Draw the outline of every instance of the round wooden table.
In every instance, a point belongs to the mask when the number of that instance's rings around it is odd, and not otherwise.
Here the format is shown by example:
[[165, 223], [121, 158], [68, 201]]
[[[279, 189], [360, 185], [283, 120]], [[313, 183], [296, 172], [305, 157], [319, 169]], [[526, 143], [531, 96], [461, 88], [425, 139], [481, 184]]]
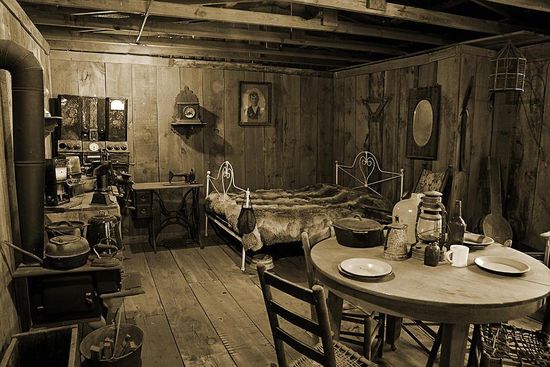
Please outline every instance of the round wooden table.
[[[481, 324], [506, 321], [523, 317], [533, 313], [541, 307], [543, 300], [550, 292], [550, 270], [543, 264], [529, 256], [513, 249], [494, 244], [480, 250], [469, 251], [468, 267], [458, 268], [445, 263], [435, 267], [424, 266], [422, 261], [410, 258], [404, 261], [394, 261], [383, 259], [383, 247], [364, 249], [346, 247], [339, 245], [335, 238], [329, 238], [316, 245], [311, 252], [312, 261], [316, 270], [316, 276], [329, 290], [328, 305], [334, 330], [339, 330], [342, 298], [373, 310], [400, 317], [441, 323], [443, 328], [440, 366], [463, 366], [468, 332], [470, 324]], [[351, 279], [340, 274], [338, 266], [343, 260], [357, 257], [380, 259], [392, 265], [393, 273], [380, 279], [363, 281]], [[521, 276], [508, 276], [491, 273], [481, 269], [473, 263], [476, 257], [489, 255], [511, 257], [528, 264], [532, 270]]]

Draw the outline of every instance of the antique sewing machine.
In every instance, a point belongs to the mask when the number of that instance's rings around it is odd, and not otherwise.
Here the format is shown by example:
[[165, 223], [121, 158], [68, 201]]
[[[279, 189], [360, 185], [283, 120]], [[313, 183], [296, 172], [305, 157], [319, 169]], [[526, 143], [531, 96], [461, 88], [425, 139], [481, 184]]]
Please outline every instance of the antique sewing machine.
[[172, 184], [173, 179], [178, 177], [182, 177], [183, 178], [183, 182], [188, 183], [195, 183], [196, 176], [194, 170], [192, 169], [187, 173], [175, 173], [171, 171], [169, 171], [169, 183]]

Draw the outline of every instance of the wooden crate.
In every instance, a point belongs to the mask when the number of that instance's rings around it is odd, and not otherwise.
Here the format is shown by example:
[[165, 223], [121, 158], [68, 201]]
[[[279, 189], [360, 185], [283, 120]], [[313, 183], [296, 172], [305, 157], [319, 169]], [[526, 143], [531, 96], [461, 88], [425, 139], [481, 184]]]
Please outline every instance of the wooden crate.
[[0, 367], [32, 367], [36, 366], [47, 367], [59, 367], [63, 366], [74, 367], [80, 366], [80, 357], [78, 353], [78, 325], [68, 326], [28, 331], [30, 332], [17, 334], [13, 336], [4, 356], [0, 363]]

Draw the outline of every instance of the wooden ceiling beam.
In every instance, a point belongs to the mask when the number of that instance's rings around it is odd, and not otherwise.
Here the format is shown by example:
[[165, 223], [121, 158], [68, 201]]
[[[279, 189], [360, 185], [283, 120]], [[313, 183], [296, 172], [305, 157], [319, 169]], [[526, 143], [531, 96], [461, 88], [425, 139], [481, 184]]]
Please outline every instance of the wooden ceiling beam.
[[[170, 46], [174, 47], [179, 56], [184, 49], [190, 52], [198, 51], [201, 52], [214, 52], [236, 54], [254, 54], [306, 59], [310, 58], [354, 63], [365, 63], [373, 60], [367, 58], [350, 54], [313, 52], [309, 50], [270, 49], [242, 43], [231, 43], [215, 41], [179, 40], [171, 39], [160, 39], [156, 37], [142, 37], [141, 42], [146, 46], [157, 47], [157, 46], [165, 48]], [[111, 43], [113, 42], [130, 45], [134, 43], [134, 38], [123, 36], [116, 36], [97, 34], [93, 35], [87, 34], [72, 35], [62, 31], [50, 30], [44, 30], [43, 33], [48, 42], [57, 41], [77, 41], [88, 42], [89, 46], [93, 48], [88, 51], [94, 52], [93, 47], [93, 42], [104, 42]]]
[[83, 41], [65, 40], [50, 40], [51, 50], [102, 53], [128, 55], [155, 56], [184, 58], [201, 57], [229, 60], [244, 62], [276, 63], [281, 64], [327, 67], [331, 68], [344, 65], [340, 62], [315, 59], [305, 59], [282, 57], [267, 55], [260, 57], [253, 55], [245, 55], [229, 51], [223, 52], [196, 50], [191, 50], [186, 47], [179, 47], [159, 45], [141, 45], [112, 42]]
[[[405, 21], [434, 25], [451, 28], [491, 34], [498, 34], [510, 32], [518, 30], [518, 27], [498, 22], [441, 12], [427, 9], [408, 6], [387, 2], [384, 10], [366, 7], [365, 0], [292, 0], [292, 2], [307, 5], [353, 12], [363, 14], [383, 17]], [[508, 2], [515, 2], [515, 0], [511, 0]]]
[[[179, 4], [164, 2], [154, 2], [151, 6], [149, 12], [150, 16], [174, 17], [186, 19], [204, 20], [230, 23], [249, 24], [316, 31], [342, 33], [370, 37], [393, 39], [410, 42], [437, 45], [443, 45], [451, 42], [440, 35], [373, 25], [359, 25], [348, 22], [340, 22], [336, 27], [323, 25], [321, 19], [316, 18], [307, 20], [298, 16], [294, 16], [260, 12]], [[123, 1], [113, 0], [92, 1], [86, 0], [24, 0], [28, 3], [95, 10], [115, 10], [122, 13], [132, 13], [145, 14], [147, 9], [148, 1], [140, 0], [127, 0]], [[318, 0], [318, 1], [331, 3], [333, 0]]]
[[550, 12], [550, 0], [486, 0], [486, 1], [498, 4], [505, 5], [533, 10], [544, 12]]
[[[391, 55], [402, 55], [406, 53], [394, 47], [368, 42], [351, 41], [339, 39], [333, 39], [326, 37], [300, 36], [296, 38], [289, 33], [282, 32], [256, 31], [252, 32], [248, 30], [202, 23], [184, 25], [184, 24], [167, 23], [149, 20], [145, 29], [145, 33], [170, 34], [192, 37], [199, 37], [240, 41], [251, 41], [277, 43], [309, 47], [330, 48]], [[75, 28], [85, 28], [105, 32], [108, 28], [108, 33], [119, 33], [134, 34], [133, 32], [139, 30], [139, 21], [132, 19], [88, 19], [70, 17], [59, 13], [46, 15], [41, 12], [29, 11], [29, 15], [35, 25]]]

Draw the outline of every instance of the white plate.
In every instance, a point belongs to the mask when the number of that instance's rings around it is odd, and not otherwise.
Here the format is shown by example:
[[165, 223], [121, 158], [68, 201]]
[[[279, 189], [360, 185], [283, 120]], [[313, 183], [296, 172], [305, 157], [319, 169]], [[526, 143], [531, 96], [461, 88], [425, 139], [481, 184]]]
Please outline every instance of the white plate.
[[505, 257], [497, 256], [480, 256], [475, 259], [475, 264], [481, 268], [489, 271], [505, 275], [519, 275], [530, 271], [529, 265], [517, 260]]
[[383, 261], [378, 260], [374, 259], [364, 258], [353, 258], [342, 261], [340, 265], [341, 270], [346, 273], [354, 276], [365, 277], [379, 277], [384, 276], [391, 273], [392, 269], [391, 265]]
[[465, 245], [476, 246], [486, 246], [494, 243], [494, 240], [490, 237], [479, 234], [472, 233], [467, 231], [464, 235], [464, 237], [463, 241]]

